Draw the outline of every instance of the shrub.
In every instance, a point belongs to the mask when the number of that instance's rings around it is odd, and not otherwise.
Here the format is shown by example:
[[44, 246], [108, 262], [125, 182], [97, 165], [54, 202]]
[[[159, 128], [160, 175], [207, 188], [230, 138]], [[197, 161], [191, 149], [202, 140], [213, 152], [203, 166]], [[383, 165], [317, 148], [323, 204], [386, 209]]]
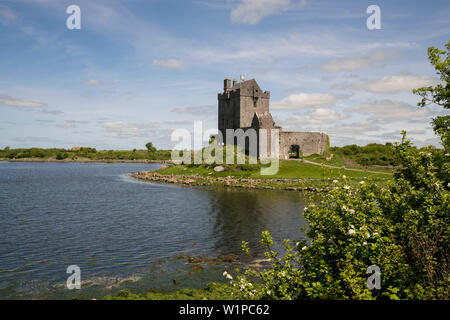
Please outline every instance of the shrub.
[[67, 158], [68, 156], [68, 154], [67, 153], [59, 152], [58, 154], [57, 152], [56, 159], [58, 160], [62, 160]]
[[[285, 241], [286, 254], [282, 258], [271, 249], [273, 242], [268, 232], [263, 233], [262, 242], [268, 249], [265, 255], [270, 259], [271, 268], [260, 272], [250, 269], [231, 283], [240, 290], [240, 298], [287, 299], [449, 299], [450, 270], [449, 215], [450, 210], [448, 173], [450, 156], [443, 150], [428, 148], [418, 151], [403, 135], [402, 143], [395, 146], [395, 154], [400, 165], [395, 172], [395, 180], [383, 186], [363, 180], [358, 188], [348, 187], [346, 179], [339, 179], [332, 190], [319, 201], [310, 202], [304, 214], [309, 226], [306, 234], [309, 240], [295, 242]], [[381, 272], [381, 288], [370, 290], [367, 285], [367, 267], [377, 265]], [[257, 287], [247, 279], [255, 275], [263, 285]]]

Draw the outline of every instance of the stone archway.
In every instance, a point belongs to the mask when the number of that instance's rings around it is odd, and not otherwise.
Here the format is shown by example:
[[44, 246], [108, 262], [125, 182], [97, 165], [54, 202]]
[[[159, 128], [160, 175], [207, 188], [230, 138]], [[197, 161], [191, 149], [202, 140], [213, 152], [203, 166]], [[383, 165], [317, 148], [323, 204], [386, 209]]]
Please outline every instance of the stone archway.
[[300, 157], [300, 146], [298, 145], [291, 145], [289, 149], [289, 158], [292, 159], [299, 159]]

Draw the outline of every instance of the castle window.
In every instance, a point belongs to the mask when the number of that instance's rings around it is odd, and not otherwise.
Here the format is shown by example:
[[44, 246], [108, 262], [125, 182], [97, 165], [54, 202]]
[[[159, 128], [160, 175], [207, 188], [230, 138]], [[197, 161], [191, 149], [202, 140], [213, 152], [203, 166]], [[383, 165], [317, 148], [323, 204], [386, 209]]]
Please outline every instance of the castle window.
[[253, 99], [253, 105], [255, 109], [257, 105], [257, 99], [255, 96]]

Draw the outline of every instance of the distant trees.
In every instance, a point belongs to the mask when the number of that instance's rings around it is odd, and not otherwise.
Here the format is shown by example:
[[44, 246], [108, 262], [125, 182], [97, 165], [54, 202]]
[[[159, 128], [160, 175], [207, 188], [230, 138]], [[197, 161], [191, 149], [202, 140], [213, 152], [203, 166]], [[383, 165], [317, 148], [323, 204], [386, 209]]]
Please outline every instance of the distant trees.
[[131, 150], [97, 150], [94, 148], [83, 147], [78, 150], [55, 148], [46, 149], [38, 148], [28, 148], [12, 149], [8, 148], [0, 149], [0, 158], [9, 159], [20, 159], [29, 158], [52, 159], [62, 160], [66, 158], [77, 159], [106, 160], [168, 160], [171, 156], [170, 150], [157, 150], [153, 145], [149, 145], [149, 149], [145, 150], [139, 150], [135, 149]]
[[149, 142], [145, 145], [147, 149], [149, 152], [153, 152], [152, 153], [157, 151], [156, 147], [154, 147], [152, 142]]

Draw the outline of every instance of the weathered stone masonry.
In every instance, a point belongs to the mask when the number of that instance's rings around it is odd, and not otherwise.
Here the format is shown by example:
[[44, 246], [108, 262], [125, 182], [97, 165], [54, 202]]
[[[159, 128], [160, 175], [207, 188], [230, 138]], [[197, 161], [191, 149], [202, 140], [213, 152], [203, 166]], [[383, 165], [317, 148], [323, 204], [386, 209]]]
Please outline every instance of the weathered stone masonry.
[[[282, 159], [287, 159], [291, 157], [298, 157], [301, 153], [304, 157], [313, 154], [323, 154], [327, 147], [328, 137], [326, 134], [317, 132], [300, 132], [282, 131], [281, 126], [276, 126], [272, 116], [269, 111], [270, 91], [263, 92], [255, 80], [253, 79], [247, 81], [239, 82], [226, 78], [224, 81], [224, 92], [218, 94], [218, 127], [224, 139], [224, 143], [229, 144], [235, 144], [237, 141], [226, 141], [226, 129], [241, 129], [245, 131], [252, 128], [257, 131], [260, 129], [266, 129], [270, 132], [271, 129], [279, 129], [279, 157]], [[270, 147], [271, 143], [269, 132], [268, 136], [268, 154], [270, 154]], [[258, 140], [258, 154], [260, 153]]]

